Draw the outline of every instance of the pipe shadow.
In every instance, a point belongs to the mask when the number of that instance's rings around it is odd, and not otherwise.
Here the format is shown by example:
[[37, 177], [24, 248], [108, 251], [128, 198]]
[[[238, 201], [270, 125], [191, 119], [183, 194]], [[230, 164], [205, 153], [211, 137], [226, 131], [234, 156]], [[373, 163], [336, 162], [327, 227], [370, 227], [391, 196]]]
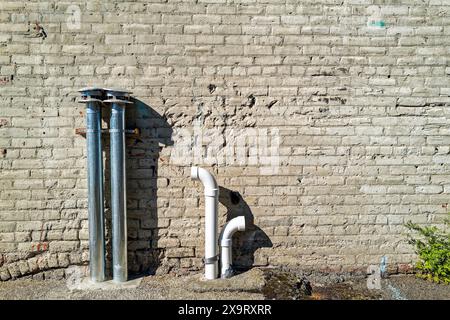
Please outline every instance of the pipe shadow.
[[227, 208], [226, 217], [226, 222], [238, 216], [244, 216], [246, 223], [246, 229], [242, 232], [236, 232], [233, 236], [233, 251], [232, 255], [233, 259], [232, 264], [235, 273], [240, 273], [248, 270], [255, 266], [255, 252], [260, 248], [268, 248], [273, 246], [272, 242], [265, 232], [254, 224], [254, 217], [249, 206], [245, 201], [240, 193], [220, 186], [219, 195], [219, 202]]
[[[173, 144], [172, 137], [173, 130], [164, 117], [147, 104], [139, 99], [132, 98], [133, 104], [127, 107], [125, 129], [130, 130], [138, 129], [138, 133], [126, 133], [126, 179], [127, 217], [127, 243], [129, 280], [144, 275], [154, 275], [164, 253], [162, 248], [158, 248], [158, 239], [162, 236], [160, 227], [158, 223], [158, 205], [157, 201], [158, 193], [158, 162], [162, 148]], [[111, 241], [110, 176], [110, 161], [109, 135], [103, 135], [103, 141], [105, 156], [105, 226], [107, 273], [111, 278], [112, 254]], [[104, 107], [102, 112], [103, 119], [109, 129], [110, 108]]]

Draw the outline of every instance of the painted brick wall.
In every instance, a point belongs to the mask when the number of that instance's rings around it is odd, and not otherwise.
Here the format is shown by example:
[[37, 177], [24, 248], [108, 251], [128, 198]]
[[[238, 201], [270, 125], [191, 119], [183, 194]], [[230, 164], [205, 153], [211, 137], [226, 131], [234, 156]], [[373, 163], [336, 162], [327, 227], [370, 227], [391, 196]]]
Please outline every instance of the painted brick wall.
[[[127, 138], [129, 263], [131, 272], [196, 272], [202, 268], [203, 246], [203, 187], [189, 179], [190, 166], [196, 164], [213, 171], [221, 187], [220, 225], [235, 215], [244, 214], [252, 225], [235, 239], [235, 253], [237, 266], [272, 265], [306, 269], [340, 271], [365, 270], [386, 254], [392, 271], [405, 271], [416, 257], [404, 237], [406, 220], [440, 225], [448, 209], [450, 186], [450, 121], [449, 98], [450, 2], [446, 0], [312, 0], [306, 1], [286, 0], [14, 1], [0, 1], [0, 279], [5, 280], [21, 276], [50, 277], [63, 274], [67, 266], [88, 264], [85, 138], [74, 131], [84, 126], [84, 107], [76, 102], [78, 89], [89, 85], [131, 89], [137, 103], [127, 111], [127, 127], [141, 129], [141, 136]], [[229, 149], [227, 155], [244, 161], [222, 161], [216, 156], [240, 137], [250, 138], [243, 150]], [[261, 137], [275, 142], [268, 171], [261, 168], [266, 166]], [[200, 135], [203, 141], [194, 148], [194, 137]], [[108, 138], [105, 134], [105, 156], [108, 160]], [[218, 142], [219, 149], [208, 149], [212, 142]]]

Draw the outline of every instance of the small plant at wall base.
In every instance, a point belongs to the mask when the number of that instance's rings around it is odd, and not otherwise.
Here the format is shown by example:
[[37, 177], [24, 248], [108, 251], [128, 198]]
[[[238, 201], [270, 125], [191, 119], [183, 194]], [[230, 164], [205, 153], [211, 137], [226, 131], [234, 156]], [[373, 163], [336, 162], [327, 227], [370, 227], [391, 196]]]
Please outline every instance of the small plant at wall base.
[[[450, 233], [444, 231], [434, 226], [427, 226], [423, 227], [409, 221], [406, 225], [407, 228], [418, 233], [419, 237], [417, 238], [413, 237], [413, 235], [408, 235], [408, 242], [414, 246], [419, 257], [419, 261], [416, 263], [416, 267], [419, 272], [417, 275], [422, 278], [430, 280], [435, 282], [449, 284], [450, 282]], [[446, 219], [445, 223], [448, 227], [450, 224], [450, 219]]]

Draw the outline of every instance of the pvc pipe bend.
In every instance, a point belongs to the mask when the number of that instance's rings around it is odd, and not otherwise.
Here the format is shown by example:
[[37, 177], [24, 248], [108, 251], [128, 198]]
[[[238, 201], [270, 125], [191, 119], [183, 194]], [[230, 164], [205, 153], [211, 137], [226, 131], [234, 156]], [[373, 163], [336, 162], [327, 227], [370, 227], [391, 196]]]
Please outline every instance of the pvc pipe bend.
[[240, 231], [245, 231], [245, 219], [243, 215], [238, 217], [234, 218], [228, 222], [225, 226], [221, 235], [220, 243], [221, 249], [221, 278], [225, 279], [230, 277], [233, 275], [232, 262], [232, 237], [235, 232]]
[[219, 193], [219, 190], [218, 185], [214, 177], [206, 170], [202, 168], [193, 166], [192, 168], [191, 166], [191, 178], [195, 180], [200, 180], [204, 186], [204, 195], [208, 197], [218, 197]]
[[221, 243], [220, 244], [222, 247], [227, 246], [225, 247], [230, 247], [232, 242], [232, 237], [235, 232], [240, 231], [244, 231], [246, 226], [245, 221], [245, 217], [243, 216], [239, 216], [235, 218], [234, 218], [226, 223], [225, 227], [224, 227], [221, 239]]

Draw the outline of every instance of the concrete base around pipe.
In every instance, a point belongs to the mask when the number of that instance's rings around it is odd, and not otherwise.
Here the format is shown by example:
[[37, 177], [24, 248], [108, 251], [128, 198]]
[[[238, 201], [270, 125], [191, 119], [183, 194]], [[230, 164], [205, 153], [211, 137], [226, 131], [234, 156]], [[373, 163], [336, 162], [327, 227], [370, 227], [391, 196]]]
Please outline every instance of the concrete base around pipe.
[[88, 290], [86, 291], [93, 290], [110, 290], [131, 289], [135, 289], [139, 287], [141, 283], [143, 278], [137, 278], [129, 281], [123, 282], [118, 282], [111, 280], [100, 282], [94, 282], [88, 278], [83, 278], [78, 282], [72, 283], [68, 283], [67, 286], [69, 290]]

